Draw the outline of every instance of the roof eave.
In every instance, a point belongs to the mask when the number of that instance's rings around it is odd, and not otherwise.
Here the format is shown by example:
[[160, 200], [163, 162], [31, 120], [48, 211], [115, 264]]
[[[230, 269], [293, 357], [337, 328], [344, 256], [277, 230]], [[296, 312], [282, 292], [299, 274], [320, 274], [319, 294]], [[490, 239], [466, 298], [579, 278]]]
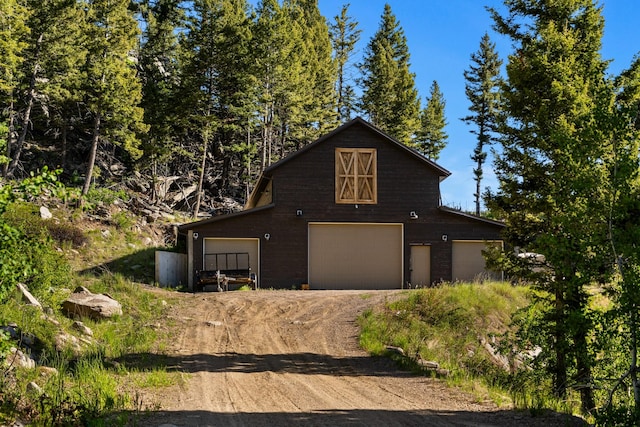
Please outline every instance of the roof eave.
[[251, 214], [272, 208], [276, 205], [272, 202], [271, 204], [227, 214], [216, 216], [198, 221], [184, 224], [178, 226], [178, 232], [185, 232], [191, 229], [195, 228], [211, 223]]
[[470, 219], [482, 222], [501, 227], [505, 227], [506, 225], [504, 222], [491, 219], [471, 214], [467, 213], [451, 208], [444, 206], [440, 206], [439, 209], [444, 212], [451, 214], [458, 215]]
[[400, 142], [365, 120], [360, 117], [356, 117], [350, 121], [340, 126], [311, 143], [281, 159], [264, 170], [262, 174], [270, 175], [272, 171], [281, 165], [302, 154], [347, 128], [352, 126], [358, 122], [380, 136], [388, 140], [418, 159], [427, 164], [438, 171], [441, 181], [451, 175], [451, 172], [426, 157], [416, 150]]

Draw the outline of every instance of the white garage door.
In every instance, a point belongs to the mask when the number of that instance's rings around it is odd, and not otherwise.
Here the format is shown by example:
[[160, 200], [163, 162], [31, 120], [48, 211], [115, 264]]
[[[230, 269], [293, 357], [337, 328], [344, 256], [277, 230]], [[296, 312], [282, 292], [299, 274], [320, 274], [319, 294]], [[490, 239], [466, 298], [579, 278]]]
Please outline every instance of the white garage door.
[[403, 281], [403, 231], [402, 224], [383, 224], [325, 223], [309, 223], [309, 283], [313, 289], [386, 289], [401, 288]]
[[489, 245], [497, 245], [502, 246], [502, 242], [470, 241], [458, 240], [454, 240], [452, 244], [452, 281], [464, 281], [471, 282], [476, 280], [491, 279], [499, 279], [499, 274], [486, 270], [485, 260], [481, 252]]

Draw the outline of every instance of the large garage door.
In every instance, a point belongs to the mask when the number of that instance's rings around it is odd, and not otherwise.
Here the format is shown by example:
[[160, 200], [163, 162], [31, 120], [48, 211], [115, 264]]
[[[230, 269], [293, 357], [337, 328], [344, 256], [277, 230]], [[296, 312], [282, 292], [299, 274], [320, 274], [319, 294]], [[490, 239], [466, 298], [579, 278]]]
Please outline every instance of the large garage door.
[[342, 223], [309, 223], [309, 283], [313, 289], [387, 289], [400, 288], [403, 282], [403, 231], [402, 224], [364, 224]]
[[501, 246], [503, 242], [468, 241], [460, 240], [454, 240], [452, 245], [452, 281], [464, 281], [471, 282], [476, 280], [493, 279], [499, 279], [499, 274], [486, 270], [485, 260], [481, 252], [489, 245], [497, 245]]
[[260, 279], [259, 270], [259, 239], [227, 238], [206, 238], [204, 241], [204, 262], [203, 270], [228, 270], [245, 269], [248, 264], [252, 272], [258, 276], [258, 280]]

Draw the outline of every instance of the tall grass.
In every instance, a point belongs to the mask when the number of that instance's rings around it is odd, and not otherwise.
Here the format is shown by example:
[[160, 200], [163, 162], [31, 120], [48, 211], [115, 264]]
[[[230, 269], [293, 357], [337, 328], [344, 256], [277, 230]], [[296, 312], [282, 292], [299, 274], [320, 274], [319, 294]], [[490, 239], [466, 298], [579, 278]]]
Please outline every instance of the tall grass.
[[[507, 400], [510, 375], [490, 353], [482, 343], [488, 342], [497, 348], [499, 344], [499, 338], [507, 331], [511, 316], [516, 310], [527, 305], [527, 289], [500, 282], [491, 282], [482, 284], [457, 284], [410, 291], [406, 298], [389, 303], [383, 309], [366, 311], [359, 320], [362, 328], [360, 344], [374, 355], [388, 354], [387, 346], [402, 347], [406, 357], [392, 356], [410, 369], [420, 370], [417, 359], [434, 361], [449, 371], [448, 380], [483, 393], [491, 394], [497, 402]], [[426, 375], [432, 371], [421, 371]]]

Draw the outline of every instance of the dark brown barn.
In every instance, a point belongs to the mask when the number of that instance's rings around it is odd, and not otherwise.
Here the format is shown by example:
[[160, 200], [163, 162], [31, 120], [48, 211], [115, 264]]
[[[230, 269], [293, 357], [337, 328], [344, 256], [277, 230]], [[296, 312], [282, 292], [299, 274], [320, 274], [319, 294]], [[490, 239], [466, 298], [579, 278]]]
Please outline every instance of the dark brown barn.
[[487, 244], [499, 244], [503, 223], [466, 214], [441, 206], [439, 183], [450, 174], [447, 170], [393, 139], [362, 119], [356, 118], [264, 170], [243, 211], [182, 225], [180, 231], [187, 235], [189, 288], [193, 289], [202, 270], [250, 269], [256, 276], [260, 287], [289, 288], [307, 284], [313, 289], [385, 289], [422, 286], [441, 281], [471, 280], [486, 272], [481, 251]]

